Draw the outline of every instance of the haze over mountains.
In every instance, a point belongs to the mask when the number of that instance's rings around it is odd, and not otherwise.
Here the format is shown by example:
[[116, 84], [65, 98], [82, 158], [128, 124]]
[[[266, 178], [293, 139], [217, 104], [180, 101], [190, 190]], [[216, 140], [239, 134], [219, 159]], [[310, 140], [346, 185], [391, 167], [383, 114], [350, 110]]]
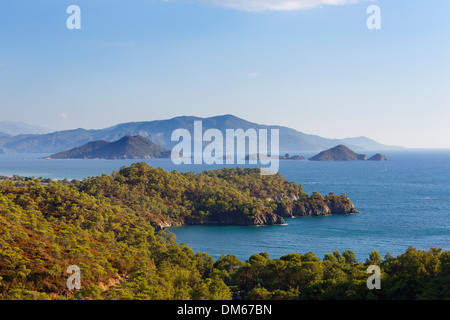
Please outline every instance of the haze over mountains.
[[6, 135], [13, 136], [23, 134], [43, 134], [50, 133], [52, 130], [42, 127], [28, 124], [24, 122], [18, 121], [0, 121], [0, 137]]
[[402, 148], [393, 146], [386, 146], [366, 137], [339, 139], [329, 139], [314, 135], [306, 134], [287, 127], [256, 124], [232, 115], [224, 115], [207, 118], [203, 118], [191, 116], [182, 116], [164, 120], [124, 123], [103, 129], [93, 130], [80, 129], [59, 131], [54, 133], [11, 136], [9, 135], [0, 136], [0, 150], [6, 150], [19, 153], [55, 153], [82, 146], [89, 142], [103, 140], [109, 142], [116, 141], [126, 136], [135, 136], [139, 135], [147, 138], [156, 144], [170, 151], [178, 142], [171, 142], [172, 132], [177, 129], [186, 129], [193, 135], [194, 121], [202, 121], [203, 130], [214, 128], [223, 132], [225, 137], [225, 129], [257, 129], [279, 129], [280, 137], [280, 153], [316, 152], [331, 148], [337, 145], [344, 144], [355, 150], [386, 150]]

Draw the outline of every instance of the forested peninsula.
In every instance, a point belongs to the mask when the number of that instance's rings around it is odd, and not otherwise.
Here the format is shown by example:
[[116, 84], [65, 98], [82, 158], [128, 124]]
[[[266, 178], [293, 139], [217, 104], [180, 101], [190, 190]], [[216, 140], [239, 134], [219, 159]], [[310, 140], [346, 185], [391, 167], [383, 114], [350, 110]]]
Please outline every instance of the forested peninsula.
[[[293, 253], [277, 259], [270, 259], [266, 253], [257, 253], [244, 262], [231, 255], [222, 256], [216, 262], [206, 253], [195, 253], [187, 246], [176, 242], [172, 234], [162, 229], [180, 224], [196, 224], [201, 223], [250, 225], [282, 223], [283, 217], [309, 215], [344, 214], [356, 213], [356, 209], [346, 196], [305, 194], [301, 186], [287, 181], [280, 175], [262, 177], [256, 169], [224, 169], [196, 174], [172, 172], [152, 168], [144, 163], [138, 163], [109, 175], [88, 178], [81, 181], [45, 181], [17, 178], [0, 180], [0, 299], [342, 299], [441, 299], [450, 297], [450, 253], [435, 248], [427, 252], [412, 248], [395, 258], [387, 254], [383, 260], [377, 251], [372, 252], [365, 263], [358, 262], [352, 250], [335, 251], [324, 256], [322, 260], [311, 253]], [[369, 291], [366, 285], [366, 267], [371, 264], [381, 265], [383, 290]], [[75, 264], [82, 270], [81, 290], [67, 289], [67, 267]]]
[[[78, 193], [107, 201], [107, 203], [142, 217], [157, 230], [184, 225], [206, 224], [223, 225], [266, 225], [283, 224], [286, 217], [358, 213], [350, 199], [345, 195], [338, 195], [331, 194], [323, 196], [315, 191], [311, 196], [305, 193], [302, 186], [288, 181], [280, 174], [266, 176], [260, 175], [260, 169], [244, 169], [238, 168], [213, 170], [200, 173], [192, 173], [168, 172], [160, 168], [154, 169], [142, 161], [108, 175], [93, 177], [80, 181], [76, 180], [47, 183], [44, 189], [63, 188], [67, 194]], [[67, 214], [71, 213], [70, 206], [55, 207], [53, 203], [49, 210], [61, 210]], [[21, 186], [16, 190], [28, 194], [30, 183], [39, 183], [35, 180]]]

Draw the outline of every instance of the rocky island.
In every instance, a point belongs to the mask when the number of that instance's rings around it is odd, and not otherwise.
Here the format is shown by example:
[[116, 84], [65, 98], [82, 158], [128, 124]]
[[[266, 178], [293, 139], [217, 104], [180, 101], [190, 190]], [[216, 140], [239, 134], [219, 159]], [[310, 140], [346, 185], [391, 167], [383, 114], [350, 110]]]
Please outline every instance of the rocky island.
[[335, 147], [324, 151], [309, 159], [309, 160], [314, 161], [356, 161], [366, 160], [366, 155], [357, 153], [351, 150], [344, 145], [339, 145]]
[[139, 135], [137, 136], [126, 136], [114, 142], [100, 141], [95, 141], [89, 142], [82, 146], [54, 154], [45, 158], [50, 159], [138, 159], [161, 158], [170, 158], [172, 153], [172, 152], [154, 143], [145, 137]]
[[261, 154], [256, 154], [247, 155], [244, 160], [266, 160], [276, 158], [274, 159], [283, 160], [304, 160], [306, 159], [302, 156], [300, 155], [296, 155], [290, 156], [287, 152], [284, 156], [282, 155], [276, 156], [275, 154], [274, 156]]
[[[321, 152], [313, 157], [312, 157], [307, 160], [316, 161], [363, 161], [367, 160], [366, 154], [359, 154], [350, 149], [344, 145], [339, 145], [335, 147]], [[368, 159], [370, 161], [386, 161], [387, 157], [379, 153]]]
[[367, 160], [370, 161], [387, 161], [388, 159], [385, 155], [378, 153], [376, 154]]

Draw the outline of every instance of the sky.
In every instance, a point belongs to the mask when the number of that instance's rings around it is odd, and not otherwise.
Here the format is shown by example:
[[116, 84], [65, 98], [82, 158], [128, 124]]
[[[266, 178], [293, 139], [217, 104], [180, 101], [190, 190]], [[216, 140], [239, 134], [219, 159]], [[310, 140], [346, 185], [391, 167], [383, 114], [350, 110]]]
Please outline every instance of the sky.
[[[385, 144], [417, 148], [450, 148], [450, 1], [446, 0], [199, 0], [15, 0], [0, 2], [0, 120], [22, 121], [56, 130], [80, 128], [97, 129], [125, 122], [159, 120], [184, 115], [207, 117], [226, 114], [232, 114], [252, 122], [287, 126], [306, 133], [332, 138], [366, 136]], [[66, 11], [70, 5], [78, 5], [81, 11], [81, 29], [68, 30], [66, 22], [70, 15]], [[381, 29], [369, 29], [366, 24], [369, 5], [378, 5], [381, 13]]]

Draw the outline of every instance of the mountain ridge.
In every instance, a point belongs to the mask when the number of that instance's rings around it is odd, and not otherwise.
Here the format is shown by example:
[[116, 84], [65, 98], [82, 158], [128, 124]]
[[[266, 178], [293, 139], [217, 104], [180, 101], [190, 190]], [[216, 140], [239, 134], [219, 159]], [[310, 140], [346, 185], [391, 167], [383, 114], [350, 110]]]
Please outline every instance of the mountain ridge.
[[[83, 145], [89, 142], [104, 140], [110, 142], [115, 141], [127, 135], [132, 136], [140, 135], [169, 150], [178, 143], [171, 141], [171, 135], [173, 131], [180, 128], [188, 130], [192, 135], [194, 121], [202, 121], [203, 129], [206, 130], [212, 128], [218, 129], [223, 132], [227, 129], [268, 129], [280, 129], [280, 153], [295, 153], [308, 151], [321, 151], [340, 144], [346, 144], [354, 150], [366, 150], [365, 145], [361, 145], [363, 141], [359, 138], [360, 145], [347, 144], [341, 139], [329, 139], [315, 135], [307, 134], [285, 126], [257, 124], [226, 113], [226, 115], [204, 118], [193, 116], [180, 116], [169, 119], [135, 122], [126, 122], [102, 129], [85, 129], [81, 128], [70, 130], [66, 130], [40, 135], [24, 135], [0, 139], [0, 148], [5, 148], [20, 153], [56, 153]], [[375, 150], [385, 150], [399, 147], [382, 145], [366, 137], [372, 146], [378, 146]]]

